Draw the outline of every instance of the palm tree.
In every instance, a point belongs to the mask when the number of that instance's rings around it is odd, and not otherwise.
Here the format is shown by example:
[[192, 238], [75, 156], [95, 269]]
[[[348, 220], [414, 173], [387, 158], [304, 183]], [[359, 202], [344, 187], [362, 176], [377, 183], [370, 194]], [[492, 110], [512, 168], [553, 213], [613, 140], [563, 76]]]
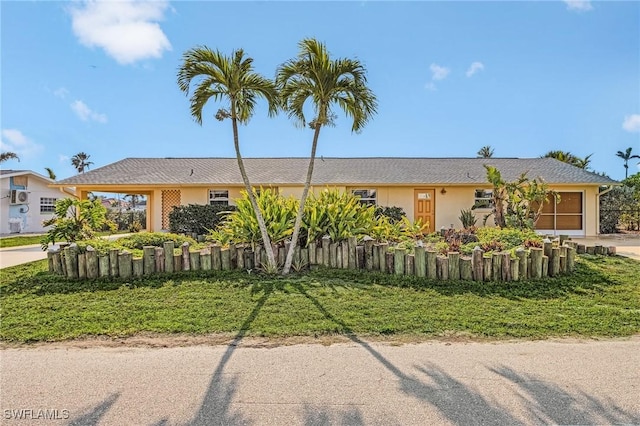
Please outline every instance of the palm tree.
[[[307, 175], [296, 218], [291, 241], [282, 274], [287, 274], [290, 270], [302, 220], [304, 208], [312, 177], [319, 134], [322, 126], [332, 125], [335, 117], [332, 111], [332, 105], [338, 105], [352, 121], [352, 132], [359, 132], [365, 126], [377, 109], [377, 100], [372, 91], [367, 87], [366, 71], [361, 61], [345, 58], [332, 60], [324, 44], [312, 38], [302, 40], [299, 44], [299, 52], [297, 57], [286, 62], [278, 68], [276, 80], [285, 109], [290, 117], [303, 128], [307, 123], [314, 132]], [[304, 113], [304, 107], [308, 100], [313, 107], [314, 114], [308, 122]]]
[[86, 168], [87, 170], [91, 164], [95, 164], [88, 160], [91, 156], [83, 152], [78, 153], [71, 157], [71, 163], [76, 169], [80, 173], [84, 173]]
[[493, 157], [494, 149], [489, 145], [485, 146], [484, 146], [477, 152], [477, 156], [480, 158], [491, 158]]
[[45, 167], [46, 172], [48, 173], [48, 177], [53, 180], [56, 180], [56, 175], [52, 169], [48, 167]]
[[628, 147], [625, 151], [626, 152], [618, 151], [616, 155], [624, 160], [625, 174], [625, 180], [628, 176], [628, 160], [636, 158], [640, 159], [640, 155], [631, 155], [632, 147]]
[[583, 158], [576, 156], [568, 151], [556, 150], [552, 150], [540, 157], [543, 158], [553, 158], [558, 160], [572, 165], [583, 169], [587, 169], [591, 161], [590, 159], [593, 154], [590, 154]]
[[11, 159], [15, 159], [19, 161], [20, 161], [19, 157], [16, 153], [12, 152], [3, 152], [1, 153], [0, 154], [0, 163], [7, 161]]
[[257, 98], [264, 98], [268, 103], [269, 116], [275, 115], [278, 107], [278, 96], [274, 82], [253, 71], [253, 59], [245, 56], [243, 49], [234, 50], [230, 57], [203, 45], [186, 51], [183, 55], [183, 62], [178, 72], [178, 87], [188, 96], [192, 81], [196, 80], [196, 86], [190, 99], [190, 111], [196, 122], [201, 125], [203, 108], [210, 99], [225, 102], [225, 108], [220, 108], [214, 116], [218, 120], [231, 119], [236, 157], [245, 188], [257, 218], [267, 257], [268, 268], [273, 270], [277, 265], [266, 226], [244, 166], [239, 146], [238, 123], [246, 124], [253, 115]]

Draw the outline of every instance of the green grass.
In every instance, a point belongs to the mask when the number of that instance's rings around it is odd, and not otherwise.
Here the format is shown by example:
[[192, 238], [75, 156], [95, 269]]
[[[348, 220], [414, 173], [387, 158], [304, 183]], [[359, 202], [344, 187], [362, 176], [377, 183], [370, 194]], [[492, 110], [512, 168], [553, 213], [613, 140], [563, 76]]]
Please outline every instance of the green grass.
[[640, 332], [640, 262], [618, 257], [584, 256], [579, 259], [576, 273], [570, 277], [515, 283], [481, 283], [457, 281], [441, 282], [371, 273], [321, 270], [285, 278], [242, 273], [183, 273], [164, 278], [156, 277], [130, 281], [98, 281], [76, 282], [62, 280], [46, 272], [46, 260], [2, 270], [0, 281], [2, 320], [0, 327], [0, 339], [14, 342], [53, 341], [89, 336], [127, 336], [139, 333], [240, 333], [252, 336], [310, 336], [339, 334], [417, 336], [421, 338], [456, 335], [496, 338], [523, 338], [629, 336]]
[[21, 246], [27, 245], [40, 244], [40, 240], [44, 237], [41, 235], [31, 235], [27, 236], [23, 236], [7, 237], [0, 239], [0, 248], [5, 248]]

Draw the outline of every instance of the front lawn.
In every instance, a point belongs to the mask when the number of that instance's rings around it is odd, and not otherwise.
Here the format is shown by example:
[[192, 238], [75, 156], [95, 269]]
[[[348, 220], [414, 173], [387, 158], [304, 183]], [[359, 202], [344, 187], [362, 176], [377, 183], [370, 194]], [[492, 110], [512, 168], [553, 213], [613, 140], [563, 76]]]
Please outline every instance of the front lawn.
[[10, 237], [0, 238], [0, 248], [5, 248], [22, 246], [29, 245], [40, 244], [43, 235], [24, 235], [20, 236], [14, 236]]
[[129, 336], [138, 333], [185, 333], [192, 334], [225, 333], [259, 336], [310, 336], [339, 334], [416, 336], [422, 338], [456, 335], [496, 338], [524, 338], [626, 336], [640, 333], [640, 262], [618, 257], [583, 256], [579, 258], [576, 272], [572, 276], [519, 283], [481, 283], [457, 281], [429, 281], [424, 279], [342, 270], [317, 270], [306, 274], [287, 277], [269, 277], [242, 272], [226, 273], [182, 273], [167, 277], [154, 277], [126, 282], [97, 281], [73, 282], [48, 274], [45, 261], [3, 269], [0, 279], [2, 319], [0, 326], [0, 339], [15, 342], [54, 341], [89, 336]]

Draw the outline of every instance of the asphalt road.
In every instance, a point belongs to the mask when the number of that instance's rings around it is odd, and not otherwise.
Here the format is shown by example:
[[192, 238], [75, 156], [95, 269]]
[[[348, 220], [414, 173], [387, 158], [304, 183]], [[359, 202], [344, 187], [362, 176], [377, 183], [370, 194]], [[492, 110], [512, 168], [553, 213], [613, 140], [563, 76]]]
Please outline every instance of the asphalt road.
[[[350, 342], [331, 345], [307, 344], [269, 348], [240, 345], [160, 348], [120, 347], [44, 347], [2, 350], [0, 403], [3, 424], [137, 425], [300, 424], [310, 425], [341, 424], [427, 425], [432, 424], [474, 425], [565, 424], [640, 424], [640, 335], [629, 340], [591, 341], [552, 341], [497, 343], [453, 343], [437, 342], [397, 345], [366, 342], [354, 337]], [[33, 420], [46, 412], [59, 420]], [[31, 420], [15, 420], [19, 414]]]

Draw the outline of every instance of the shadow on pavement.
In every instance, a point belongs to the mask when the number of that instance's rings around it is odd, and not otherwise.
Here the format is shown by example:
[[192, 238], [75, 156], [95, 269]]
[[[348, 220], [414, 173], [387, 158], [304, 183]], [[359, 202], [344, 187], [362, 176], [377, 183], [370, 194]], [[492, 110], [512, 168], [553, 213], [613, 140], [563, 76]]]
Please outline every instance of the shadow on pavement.
[[103, 402], [69, 422], [67, 426], [80, 426], [93, 425], [98, 424], [100, 420], [109, 410], [120, 396], [120, 393], [115, 393], [108, 397]]

